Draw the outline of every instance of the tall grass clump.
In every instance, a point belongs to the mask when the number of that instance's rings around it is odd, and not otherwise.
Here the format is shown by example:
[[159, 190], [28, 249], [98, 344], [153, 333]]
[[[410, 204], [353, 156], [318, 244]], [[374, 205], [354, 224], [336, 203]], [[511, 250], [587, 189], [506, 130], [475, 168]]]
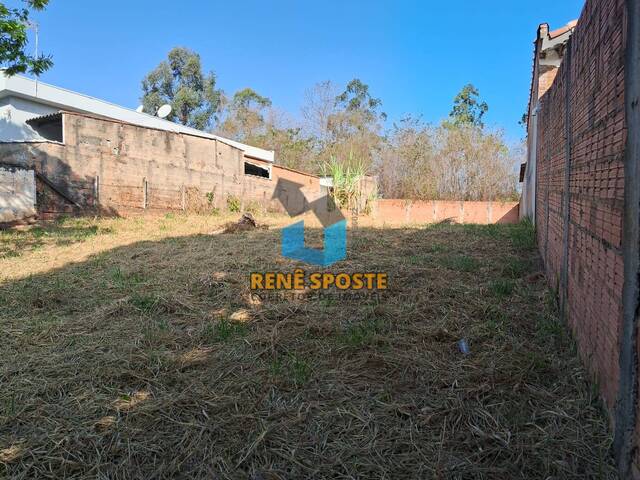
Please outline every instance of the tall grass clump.
[[363, 202], [363, 198], [364, 194], [361, 183], [366, 175], [366, 168], [363, 162], [355, 158], [351, 152], [348, 161], [344, 162], [339, 161], [336, 157], [332, 157], [323, 167], [323, 175], [332, 177], [333, 183], [332, 196], [338, 208], [358, 211]]

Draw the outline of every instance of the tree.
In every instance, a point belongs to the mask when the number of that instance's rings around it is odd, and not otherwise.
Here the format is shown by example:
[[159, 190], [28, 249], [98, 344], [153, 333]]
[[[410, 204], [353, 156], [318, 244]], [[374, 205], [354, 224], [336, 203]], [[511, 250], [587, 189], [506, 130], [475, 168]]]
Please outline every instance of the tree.
[[478, 126], [470, 125], [444, 125], [436, 131], [437, 157], [438, 163], [435, 170], [438, 181], [438, 198], [454, 200], [510, 200], [517, 198], [516, 191], [518, 179], [516, 171], [516, 157], [508, 147], [501, 132], [487, 132]]
[[501, 131], [489, 132], [475, 125], [455, 125], [448, 121], [436, 127], [423, 124], [420, 120], [409, 117], [394, 125], [377, 153], [374, 168], [380, 190], [385, 197], [427, 200], [509, 200], [517, 198], [517, 168], [521, 154], [518, 149], [508, 148]]
[[259, 94], [251, 88], [246, 88], [235, 93], [231, 101], [227, 101], [225, 116], [220, 128], [220, 133], [240, 141], [249, 142], [257, 136], [264, 135], [266, 127], [265, 116], [265, 111], [270, 107], [272, 103], [270, 99]]
[[166, 119], [173, 121], [177, 121], [184, 125], [203, 130], [210, 128], [217, 119], [221, 106], [222, 92], [216, 88], [216, 77], [214, 73], [203, 74], [200, 56], [191, 50], [181, 47], [176, 47], [169, 52], [167, 60], [163, 61], [143, 79], [142, 84], [143, 95], [141, 99], [144, 110], [147, 114], [155, 115], [159, 107], [166, 103], [172, 106], [172, 112]]
[[262, 148], [274, 150], [277, 163], [286, 167], [308, 172], [315, 173], [318, 171], [319, 167], [313, 154], [313, 139], [303, 135], [300, 127], [280, 127], [273, 123], [268, 122], [265, 134], [259, 137], [255, 138], [254, 143]]
[[378, 114], [378, 109], [383, 104], [380, 99], [372, 97], [369, 91], [369, 86], [357, 78], [350, 81], [347, 85], [345, 91], [336, 97], [336, 106], [352, 116], [356, 115], [361, 117], [357, 127], [363, 127], [375, 123], [379, 118], [385, 120], [387, 115], [383, 112]]
[[518, 124], [524, 128], [526, 131], [528, 128], [528, 112], [524, 112], [526, 113], [523, 113], [521, 118], [518, 122]]
[[380, 121], [386, 120], [386, 114], [378, 112], [383, 102], [381, 100], [372, 96], [369, 91], [369, 86], [358, 79], [353, 79], [347, 85], [344, 91], [335, 98], [335, 110], [328, 118], [328, 129], [330, 133], [330, 140], [324, 147], [326, 157], [334, 157], [339, 161], [350, 163], [350, 159], [357, 159], [358, 162], [362, 162], [365, 168], [369, 168], [373, 160], [373, 154], [381, 140], [379, 133], [381, 129]]
[[401, 198], [423, 200], [431, 200], [437, 197], [437, 178], [438, 174], [435, 170], [437, 163], [433, 130], [429, 125], [424, 124], [420, 118], [408, 116], [393, 125], [376, 157], [375, 169], [378, 179], [378, 184], [380, 191], [390, 198]]
[[336, 99], [338, 96], [338, 90], [335, 84], [328, 80], [316, 84], [311, 88], [305, 91], [304, 103], [301, 109], [302, 116], [304, 120], [304, 129], [307, 135], [316, 139], [320, 148], [329, 141], [331, 133], [329, 127], [330, 118], [337, 112]]
[[33, 56], [24, 52], [28, 42], [27, 30], [30, 25], [29, 17], [30, 13], [29, 8], [35, 10], [43, 10], [47, 5], [49, 0], [24, 0], [28, 8], [9, 8], [0, 2], [0, 66], [3, 66], [5, 75], [10, 76], [20, 73], [29, 73], [35, 75], [39, 75], [53, 66], [51, 56]]
[[467, 125], [471, 125], [480, 127], [484, 126], [482, 118], [489, 108], [487, 103], [479, 100], [479, 91], [473, 84], [466, 84], [454, 99], [454, 105], [450, 115], [451, 123], [456, 126]]
[[[371, 96], [369, 92], [369, 86], [357, 78], [352, 80], [348, 83], [344, 92], [339, 95], [336, 99], [337, 104], [343, 106], [347, 111], [356, 112], [354, 111], [364, 112], [375, 117], [377, 110], [382, 104], [381, 100]], [[381, 116], [386, 118], [386, 114], [382, 113]]]

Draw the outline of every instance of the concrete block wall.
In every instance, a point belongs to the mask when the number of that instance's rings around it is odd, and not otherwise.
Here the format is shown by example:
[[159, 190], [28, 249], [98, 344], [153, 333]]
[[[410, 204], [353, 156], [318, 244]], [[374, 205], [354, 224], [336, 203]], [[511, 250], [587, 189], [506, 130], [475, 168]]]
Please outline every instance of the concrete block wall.
[[39, 178], [37, 174], [41, 172], [47, 179], [51, 178], [54, 185], [58, 185], [63, 193], [67, 193], [84, 205], [93, 205], [93, 179], [88, 179], [76, 174], [60, 160], [64, 157], [65, 151], [64, 146], [56, 142], [42, 141], [44, 142], [14, 143], [0, 143], [0, 165], [11, 166], [34, 170], [36, 177], [36, 204], [38, 216], [46, 219], [57, 215], [77, 212], [78, 210], [73, 204], [64, 199]]
[[[196, 203], [205, 204], [209, 207], [225, 208], [229, 197], [237, 199], [243, 208], [253, 201], [263, 209], [283, 211], [284, 207], [274, 195], [279, 178], [291, 178], [303, 184], [317, 196], [321, 193], [318, 177], [272, 166], [272, 178], [268, 179], [244, 174], [244, 151], [221, 141], [142, 127], [80, 114], [64, 113], [62, 117], [64, 129], [64, 143], [49, 142], [0, 144], [0, 163], [19, 165], [35, 169], [56, 185], [60, 186], [84, 210], [99, 210], [105, 213], [124, 214], [145, 210], [156, 211], [182, 210], [194, 202], [194, 197], [199, 197]], [[74, 212], [78, 209], [39, 183], [38, 208], [42, 217]], [[292, 196], [291, 201], [300, 202], [300, 198]], [[253, 163], [269, 164], [250, 158]]]
[[10, 223], [30, 217], [35, 217], [36, 213], [36, 191], [34, 171], [30, 170], [13, 167], [0, 167], [0, 224], [5, 223]]

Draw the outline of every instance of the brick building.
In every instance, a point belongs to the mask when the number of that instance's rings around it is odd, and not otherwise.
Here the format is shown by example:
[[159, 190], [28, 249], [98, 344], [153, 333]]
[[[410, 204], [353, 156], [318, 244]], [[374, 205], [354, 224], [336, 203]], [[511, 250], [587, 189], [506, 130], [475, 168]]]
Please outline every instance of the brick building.
[[183, 210], [203, 208], [224, 208], [229, 202], [238, 203], [241, 208], [253, 203], [259, 208], [272, 210], [303, 211], [306, 203], [324, 194], [318, 177], [275, 165], [273, 152], [247, 145], [95, 99], [20, 77], [0, 77], [0, 222], [9, 222], [33, 215], [35, 209], [41, 218], [83, 211], [123, 214], [147, 210]]
[[550, 31], [548, 24], [543, 24], [539, 27], [534, 45], [534, 61], [527, 121], [528, 125], [527, 152], [527, 162], [522, 171], [521, 180], [523, 187], [520, 204], [520, 218], [528, 217], [535, 222], [535, 200], [537, 152], [537, 122], [541, 99], [552, 85], [563, 58], [567, 42], [573, 32], [578, 21], [574, 20], [558, 30]]

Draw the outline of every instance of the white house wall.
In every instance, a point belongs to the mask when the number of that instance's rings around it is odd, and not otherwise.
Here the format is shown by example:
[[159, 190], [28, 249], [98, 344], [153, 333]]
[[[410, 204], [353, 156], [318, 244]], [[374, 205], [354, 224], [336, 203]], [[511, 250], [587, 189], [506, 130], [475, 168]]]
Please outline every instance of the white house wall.
[[41, 103], [17, 97], [11, 96], [0, 99], [0, 142], [21, 141], [33, 141], [42, 140], [42, 137], [26, 123], [28, 119], [57, 112], [58, 109]]
[[25, 169], [0, 167], [0, 223], [4, 223], [11, 222], [35, 216], [36, 214], [36, 186], [35, 182], [34, 171]]

